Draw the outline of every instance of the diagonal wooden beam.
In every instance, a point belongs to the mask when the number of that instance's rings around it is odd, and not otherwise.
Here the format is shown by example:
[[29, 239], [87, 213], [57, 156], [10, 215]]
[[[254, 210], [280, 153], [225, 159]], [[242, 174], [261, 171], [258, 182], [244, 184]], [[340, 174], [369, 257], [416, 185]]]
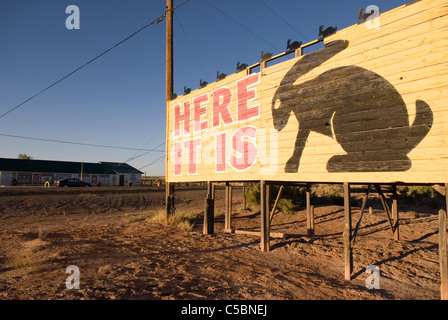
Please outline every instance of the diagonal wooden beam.
[[446, 194], [445, 187], [439, 184], [435, 184], [431, 186], [433, 187], [433, 188], [442, 195], [445, 196], [446, 196]]
[[357, 234], [360, 227], [363, 216], [371, 188], [371, 184], [369, 184], [367, 188], [366, 192], [364, 196], [362, 205], [361, 210], [361, 215], [356, 225], [355, 229], [353, 233], [352, 240], [352, 245], [354, 245], [356, 240]]
[[386, 213], [390, 228], [393, 234], [394, 234], [394, 228], [393, 224], [391, 220], [391, 210], [388, 204], [387, 203], [386, 198], [383, 193], [379, 184], [374, 184], [375, 188], [380, 197], [383, 207]]
[[270, 221], [272, 224], [272, 220], [274, 215], [279, 201], [284, 187], [285, 186], [281, 185], [278, 192], [277, 196], [272, 209], [270, 213]]
[[395, 184], [393, 184], [392, 187], [392, 212], [393, 228], [394, 240], [399, 240], [399, 223], [398, 204], [397, 189]]

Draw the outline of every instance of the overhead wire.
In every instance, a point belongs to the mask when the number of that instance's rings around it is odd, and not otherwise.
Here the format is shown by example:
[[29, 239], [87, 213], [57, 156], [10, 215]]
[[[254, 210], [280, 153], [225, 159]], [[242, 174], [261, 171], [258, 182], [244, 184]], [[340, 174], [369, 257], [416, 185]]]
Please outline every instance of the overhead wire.
[[306, 41], [310, 41], [306, 36], [301, 33], [293, 26], [289, 23], [280, 15], [270, 7], [263, 1], [261, 0], [257, 0], [263, 5], [270, 11], [275, 15], [282, 21], [286, 24], [292, 29], [300, 36], [304, 38]]
[[[74, 74], [106, 54], [122, 44], [136, 35], [145, 29], [154, 24], [160, 23], [166, 16], [165, 12], [163, 15], [147, 24], [114, 45], [108, 49], [99, 54], [90, 60], [74, 70], [40, 91], [29, 98], [22, 102], [0, 115], [0, 118], [2, 118], [8, 114], [22, 106], [56, 85]], [[172, 9], [174, 10], [180, 7], [191, 0], [186, 0]]]
[[[142, 27], [127, 37], [115, 44], [115, 45], [104, 51], [90, 60], [71, 72], [29, 98], [4, 113], [0, 115], [0, 119], [38, 96], [56, 85], [82, 69], [133, 37], [151, 25], [159, 23], [166, 17], [166, 13]], [[139, 148], [105, 145], [68, 141], [31, 137], [23, 136], [1, 133], [0, 136], [16, 138], [49, 142], [67, 144], [95, 147], [109, 148], [127, 150], [137, 150], [126, 162], [137, 158], [152, 152], [165, 152], [165, 150], [158, 150], [156, 149], [165, 144], [165, 141], [151, 149], [146, 149], [142, 148], [154, 137], [152, 137]], [[165, 155], [163, 155], [142, 168], [145, 168], [165, 158]], [[186, 0], [173, 8], [173, 11], [178, 8], [189, 2], [191, 0]], [[146, 151], [139, 155], [135, 155], [141, 151]]]
[[[126, 160], [123, 162], [128, 162], [140, 157], [148, 153], [148, 151], [147, 151], [144, 153], [137, 156], [137, 153], [141, 151], [142, 151], [143, 147], [145, 147], [162, 129], [165, 125], [164, 123], [163, 125], [159, 127], [159, 130], [156, 130], [154, 134], [143, 144], [142, 144], [140, 148], [136, 151]], [[156, 149], [160, 146], [166, 143], [165, 142], [165, 141], [159, 145], [152, 149]]]
[[150, 163], [138, 169], [139, 170], [143, 169], [154, 164], [159, 161], [165, 158], [165, 155], [162, 156], [156, 159]]
[[183, 31], [184, 36], [188, 43], [190, 47], [193, 52], [198, 63], [201, 68], [206, 80], [209, 81], [209, 78], [206, 71], [202, 64], [200, 59], [189, 38], [187, 33], [183, 27], [178, 16], [174, 13], [174, 16], [181, 29], [182, 33]]
[[163, 144], [163, 143], [158, 146], [155, 148], [151, 149], [135, 148], [130, 147], [116, 146], [97, 144], [68, 141], [51, 139], [23, 136], [1, 133], [0, 132], [0, 136], [23, 139], [34, 140], [49, 142], [66, 144], [77, 145], [87, 146], [94, 147], [110, 148], [115, 149], [130, 150], [134, 150], [152, 152], [165, 152], [165, 150], [156, 150], [156, 148], [157, 148]]
[[208, 1], [206, 0], [201, 0], [217, 11], [244, 29], [251, 34], [256, 37], [260, 40], [265, 43], [278, 52], [282, 52], [283, 51], [279, 49], [269, 42], [242, 24], [230, 16], [220, 9], [213, 5]]
[[[2, 118], [40, 95], [87, 66], [98, 59], [122, 44], [150, 26], [161, 22], [166, 16], [166, 12], [163, 15], [147, 24], [106, 50], [101, 53], [74, 70], [22, 102], [0, 115], [0, 118]], [[165, 150], [155, 150], [159, 147], [166, 143], [164, 142], [152, 149], [135, 148], [85, 143], [50, 139], [38, 138], [0, 133], [0, 136], [43, 141], [49, 142], [69, 144], [97, 147], [130, 150], [138, 150], [126, 161], [130, 161], [151, 152], [165, 152]], [[206, 0], [201, 0], [214, 9], [269, 46], [279, 52], [283, 51], [272, 44], [218, 8]], [[259, 0], [262, 4], [296, 31], [300, 35], [302, 34], [298, 31], [274, 11], [266, 5], [263, 1]], [[165, 154], [150, 163], [140, 168], [141, 169], [145, 168], [165, 158]], [[175, 15], [176, 19], [180, 26], [182, 31], [186, 37], [187, 41], [191, 43], [178, 17]], [[173, 10], [177, 9], [192, 0], [186, 0], [174, 7]], [[145, 151], [144, 153], [137, 156], [135, 155], [140, 151]], [[200, 60], [195, 51], [193, 50], [199, 62]], [[206, 76], [207, 75], [202, 65], [200, 64]]]
[[[22, 81], [20, 86], [27, 82], [28, 82], [34, 78], [44, 70], [51, 64], [53, 63], [68, 52], [74, 47], [78, 45], [80, 41], [81, 41], [87, 36], [85, 35], [79, 38], [74, 42], [61, 51], [56, 55], [47, 63], [43, 67], [38, 70], [32, 75], [28, 76], [24, 81]], [[105, 20], [110, 18], [111, 15], [116, 13], [119, 7], [117, 6], [112, 10], [101, 20], [96, 21], [96, 25], [104, 25]], [[41, 37], [39, 37], [34, 43], [31, 47], [30, 46], [22, 56], [30, 52], [33, 47], [37, 44]], [[4, 95], [2, 100], [11, 93], [16, 91], [20, 88], [18, 85], [15, 89], [11, 90], [8, 94]], [[53, 27], [60, 22], [56, 18], [56, 20], [47, 31], [55, 28]], [[2, 75], [0, 75], [0, 80], [2, 77]], [[3, 77], [6, 75], [3, 73]], [[8, 71], [13, 67], [12, 66]], [[16, 62], [14, 65], [18, 63]]]

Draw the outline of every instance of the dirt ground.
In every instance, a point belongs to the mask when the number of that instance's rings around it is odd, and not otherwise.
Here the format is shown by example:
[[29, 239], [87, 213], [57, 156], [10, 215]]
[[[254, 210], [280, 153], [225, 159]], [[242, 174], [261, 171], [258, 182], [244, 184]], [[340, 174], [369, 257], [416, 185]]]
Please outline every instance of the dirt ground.
[[[152, 212], [164, 209], [164, 189], [146, 187], [66, 189], [31, 187], [0, 188], [0, 300], [57, 299], [88, 299], [215, 300], [397, 300], [440, 300], [440, 280], [438, 250], [438, 208], [400, 205], [400, 241], [394, 241], [386, 215], [374, 200], [372, 213], [365, 213], [354, 249], [354, 265], [353, 280], [344, 280], [344, 257], [342, 235], [344, 224], [343, 207], [334, 205], [317, 206], [315, 210], [315, 237], [307, 237], [305, 207], [289, 215], [279, 212], [273, 218], [271, 231], [290, 234], [287, 238], [271, 239], [271, 251], [261, 253], [259, 236], [223, 233], [224, 219], [222, 215], [215, 217], [215, 235], [202, 235], [202, 219], [197, 218], [191, 231], [147, 220]], [[232, 228], [243, 230], [259, 230], [260, 218], [257, 208], [242, 210], [242, 189], [235, 188]], [[202, 212], [206, 193], [204, 189], [186, 190], [176, 190], [177, 210]], [[66, 268], [72, 265], [79, 267], [80, 289], [66, 288]], [[366, 289], [366, 281], [369, 276], [365, 269], [373, 264], [380, 269], [379, 288]], [[224, 190], [217, 187], [215, 208], [218, 213], [224, 212]], [[359, 207], [353, 207], [353, 226], [359, 220]]]

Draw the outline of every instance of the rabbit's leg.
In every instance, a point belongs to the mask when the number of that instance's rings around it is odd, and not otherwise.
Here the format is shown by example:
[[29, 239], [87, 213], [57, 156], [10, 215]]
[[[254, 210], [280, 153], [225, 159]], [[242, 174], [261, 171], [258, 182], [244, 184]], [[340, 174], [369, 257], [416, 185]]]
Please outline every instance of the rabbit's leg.
[[296, 173], [298, 170], [300, 159], [304, 149], [307, 139], [309, 135], [310, 131], [309, 129], [304, 129], [300, 128], [298, 132], [297, 137], [295, 143], [294, 150], [293, 154], [287, 162], [285, 166], [285, 172], [290, 173]]

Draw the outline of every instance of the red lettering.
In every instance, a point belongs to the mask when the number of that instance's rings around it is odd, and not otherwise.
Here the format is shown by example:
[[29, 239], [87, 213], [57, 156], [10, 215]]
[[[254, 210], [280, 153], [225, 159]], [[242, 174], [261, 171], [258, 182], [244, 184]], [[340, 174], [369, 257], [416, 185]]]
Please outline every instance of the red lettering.
[[209, 121], [205, 120], [201, 122], [201, 117], [207, 113], [207, 107], [205, 106], [201, 106], [201, 104], [208, 102], [208, 93], [201, 95], [193, 99], [194, 109], [194, 122], [193, 126], [195, 132], [204, 130], [208, 128], [208, 122]]
[[256, 88], [248, 89], [248, 87], [255, 84], [259, 82], [259, 73], [255, 73], [236, 82], [237, 90], [237, 121], [243, 121], [260, 116], [260, 106], [256, 105], [251, 107], [248, 106], [248, 102], [256, 98]]
[[184, 111], [182, 115], [180, 109], [180, 104], [178, 104], [174, 106], [175, 112], [175, 120], [174, 118], [175, 126], [175, 136], [177, 136], [181, 135], [180, 130], [180, 126], [181, 122], [183, 122], [184, 132], [184, 134], [189, 134], [190, 132], [190, 102], [186, 100], [183, 104], [184, 108], [183, 107]]
[[[233, 152], [230, 159], [230, 163], [233, 168], [239, 171], [243, 171], [247, 169], [253, 165], [257, 156], [257, 149], [255, 141], [257, 130], [255, 127], [250, 126], [246, 126], [240, 128], [235, 131], [232, 137], [232, 144]], [[254, 141], [248, 141], [248, 138]]]
[[174, 144], [174, 175], [177, 176], [178, 176], [182, 175], [182, 143], [180, 142], [178, 142]]
[[224, 132], [222, 133], [218, 133], [216, 136], [216, 160], [215, 158], [216, 164], [216, 172], [225, 172], [226, 170], [226, 133]]
[[188, 154], [188, 174], [197, 174], [197, 159], [198, 159], [197, 155], [198, 151], [197, 152], [198, 146], [202, 145], [201, 144], [201, 140], [202, 139], [198, 138], [196, 139], [188, 140], [184, 142], [184, 147], [187, 148]]
[[[213, 127], [218, 127], [220, 124], [220, 117], [221, 117], [225, 125], [231, 124], [233, 123], [233, 119], [230, 113], [229, 108], [230, 103], [232, 98], [232, 94], [231, 90], [225, 87], [223, 87], [213, 91], [213, 112], [212, 110], [213, 118]], [[222, 97], [222, 102], [220, 101]]]

